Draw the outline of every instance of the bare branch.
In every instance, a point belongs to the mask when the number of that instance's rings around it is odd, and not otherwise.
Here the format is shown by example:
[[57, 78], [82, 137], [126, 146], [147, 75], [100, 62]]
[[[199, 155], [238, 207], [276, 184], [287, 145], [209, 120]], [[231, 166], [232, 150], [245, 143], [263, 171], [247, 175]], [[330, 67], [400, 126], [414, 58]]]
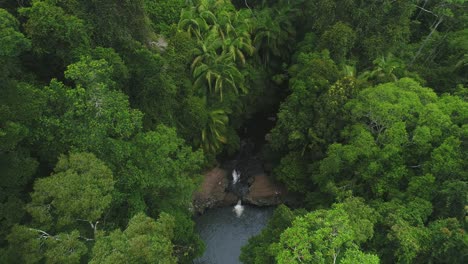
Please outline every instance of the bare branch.
[[81, 236], [78, 237], [88, 242], [89, 241], [94, 241], [94, 239], [88, 238]]
[[435, 16], [436, 17], [438, 17], [438, 15], [431, 11], [426, 9], [423, 7], [421, 7], [417, 5], [415, 5], [415, 6], [423, 11], [431, 14]]
[[49, 238], [49, 237], [54, 239], [60, 241], [60, 239], [42, 230], [33, 228], [29, 228], [29, 230], [34, 231], [35, 231], [41, 234], [40, 238]]
[[98, 225], [99, 221], [96, 221], [96, 223], [94, 223], [91, 221], [84, 219], [77, 219], [75, 220], [84, 222], [89, 223], [91, 227], [94, 231], [95, 233], [97, 229], [97, 223]]

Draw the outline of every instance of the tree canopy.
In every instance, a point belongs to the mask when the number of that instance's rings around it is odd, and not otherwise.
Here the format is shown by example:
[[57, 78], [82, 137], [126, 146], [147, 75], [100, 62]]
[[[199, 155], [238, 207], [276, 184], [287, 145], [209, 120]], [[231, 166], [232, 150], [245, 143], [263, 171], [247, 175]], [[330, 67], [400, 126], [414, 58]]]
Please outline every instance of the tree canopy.
[[468, 162], [467, 0], [370, 1], [296, 0], [136, 0], [42, 0], [16, 1], [0, 0], [0, 263], [190, 263], [203, 253], [204, 246], [195, 228], [192, 200], [207, 170], [241, 155], [242, 147], [253, 142], [252, 154], [288, 192], [287, 203], [278, 207], [265, 229], [245, 245], [239, 260], [249, 263], [464, 263], [467, 255]]

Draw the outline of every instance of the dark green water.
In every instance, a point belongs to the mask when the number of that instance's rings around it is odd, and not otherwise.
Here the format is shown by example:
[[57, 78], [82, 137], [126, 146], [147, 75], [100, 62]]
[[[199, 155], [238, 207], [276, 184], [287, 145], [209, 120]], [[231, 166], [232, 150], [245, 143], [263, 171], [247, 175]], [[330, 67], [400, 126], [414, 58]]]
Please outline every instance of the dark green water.
[[229, 207], [212, 209], [195, 219], [196, 224], [199, 232], [206, 245], [206, 251], [202, 257], [194, 261], [194, 263], [201, 264], [235, 264], [242, 263], [238, 260], [241, 247], [246, 244], [249, 238], [259, 233], [266, 224], [268, 220], [272, 215], [274, 207], [263, 208], [246, 205], [243, 213], [241, 217], [237, 218], [234, 212], [232, 211], [233, 207]]

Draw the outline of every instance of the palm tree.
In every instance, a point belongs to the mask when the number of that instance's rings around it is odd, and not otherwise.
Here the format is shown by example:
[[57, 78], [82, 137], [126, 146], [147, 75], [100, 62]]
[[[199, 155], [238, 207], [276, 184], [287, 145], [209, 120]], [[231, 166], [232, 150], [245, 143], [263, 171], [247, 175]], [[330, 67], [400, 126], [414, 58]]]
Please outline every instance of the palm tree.
[[254, 34], [255, 36], [253, 41], [257, 51], [262, 52], [262, 59], [265, 64], [269, 62], [271, 54], [278, 57], [282, 57], [288, 54], [291, 47], [290, 44], [290, 39], [295, 35], [295, 31], [288, 16], [290, 10], [283, 8], [279, 10], [277, 9], [266, 8], [258, 13], [256, 17], [257, 19], [257, 27]]
[[217, 31], [216, 30], [212, 30], [210, 35], [208, 36], [206, 40], [199, 40], [198, 43], [198, 48], [195, 49], [194, 53], [196, 56], [193, 61], [191, 65], [192, 70], [193, 69], [200, 63], [206, 61], [208, 61], [214, 57], [217, 56], [218, 52], [222, 49], [223, 44], [222, 40], [218, 37], [217, 36]]
[[226, 131], [226, 127], [228, 123], [229, 119], [225, 111], [221, 109], [216, 109], [218, 110], [213, 110], [209, 112], [206, 126], [202, 129], [201, 134], [201, 145], [204, 150], [210, 153], [216, 153], [220, 149], [222, 144], [227, 144]]
[[361, 74], [358, 78], [365, 80], [365, 81], [372, 80], [378, 83], [387, 82], [397, 81], [399, 77], [400, 73], [406, 73], [405, 65], [401, 60], [395, 57], [391, 53], [386, 56], [381, 56], [373, 61], [374, 69], [370, 71], [366, 71]]
[[202, 37], [203, 32], [205, 32], [209, 27], [205, 20], [201, 17], [199, 15], [194, 7], [191, 8], [182, 10], [181, 15], [181, 17], [178, 25], [178, 29], [186, 31], [190, 36], [194, 35], [197, 39], [201, 39]]
[[194, 34], [198, 40], [204, 39], [205, 34], [210, 31], [213, 26], [218, 24], [217, 18], [213, 10], [212, 0], [202, 0], [198, 6], [194, 6], [187, 9], [182, 10], [180, 20], [178, 25], [178, 29], [187, 31], [190, 35]]
[[192, 66], [194, 82], [194, 87], [208, 87], [208, 92], [210, 93], [219, 94], [220, 100], [223, 101], [223, 90], [226, 88], [230, 88], [237, 94], [239, 93], [239, 89], [244, 93], [248, 92], [244, 85], [244, 78], [242, 74], [236, 66], [236, 64], [228, 54], [218, 55], [214, 52], [206, 53], [204, 60], [201, 60]]
[[198, 38], [198, 47], [195, 52], [196, 56], [191, 65], [192, 72], [194, 80], [194, 86], [206, 89], [208, 93], [217, 94], [222, 102], [225, 89], [230, 89], [238, 94], [240, 90], [245, 93], [247, 91], [244, 85], [244, 76], [235, 64], [244, 65], [247, 55], [252, 55], [254, 51], [251, 38], [252, 25], [251, 21], [252, 11], [236, 11], [234, 7], [229, 1], [223, 0], [201, 0], [198, 6], [182, 12], [179, 30], [185, 30]]

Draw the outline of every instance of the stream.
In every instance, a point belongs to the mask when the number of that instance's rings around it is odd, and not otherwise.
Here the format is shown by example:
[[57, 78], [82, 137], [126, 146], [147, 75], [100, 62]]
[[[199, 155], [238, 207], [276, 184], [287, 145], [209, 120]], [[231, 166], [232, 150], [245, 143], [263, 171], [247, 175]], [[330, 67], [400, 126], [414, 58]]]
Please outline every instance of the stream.
[[201, 264], [236, 264], [240, 263], [239, 258], [242, 246], [246, 244], [249, 238], [259, 233], [266, 225], [274, 210], [274, 207], [260, 207], [245, 205], [243, 213], [238, 219], [233, 211], [233, 207], [226, 207], [211, 209], [207, 211], [202, 215], [195, 218], [196, 226], [199, 233], [206, 245], [206, 249], [202, 257], [194, 261], [194, 263]]
[[[203, 256], [193, 261], [193, 263], [200, 264], [236, 264], [240, 263], [239, 258], [242, 247], [247, 244], [249, 238], [259, 233], [266, 225], [268, 221], [273, 214], [275, 207], [260, 207], [249, 205], [238, 205], [236, 206], [222, 207], [210, 209], [206, 211], [201, 215], [194, 218], [197, 229], [206, 246]], [[223, 169], [233, 174], [227, 190], [240, 198], [245, 196], [249, 189], [250, 182], [249, 179], [252, 175], [259, 175], [264, 173], [262, 161], [258, 157], [261, 149], [266, 142], [265, 136], [274, 126], [275, 120], [271, 118], [278, 110], [272, 110], [271, 113], [257, 113], [247, 120], [243, 126], [238, 132], [241, 139], [240, 149], [236, 156], [224, 155], [218, 156], [219, 160], [223, 160]]]

